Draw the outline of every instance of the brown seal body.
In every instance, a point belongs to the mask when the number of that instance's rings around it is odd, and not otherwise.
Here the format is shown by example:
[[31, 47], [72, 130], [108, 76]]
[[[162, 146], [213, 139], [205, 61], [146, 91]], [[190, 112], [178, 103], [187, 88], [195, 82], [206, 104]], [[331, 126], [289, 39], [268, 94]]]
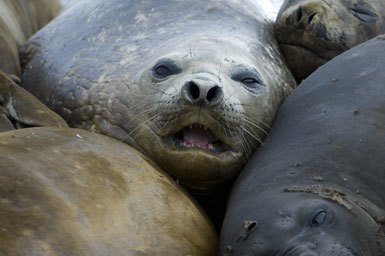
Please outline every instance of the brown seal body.
[[385, 1], [381, 0], [286, 0], [279, 13], [275, 26], [275, 33], [278, 41], [288, 63], [297, 80], [301, 81], [320, 66], [337, 55], [350, 48], [385, 32]]
[[7, 75], [0, 70], [0, 132], [27, 127], [44, 126], [49, 126], [68, 127], [65, 121], [58, 115], [47, 107], [31, 94], [17, 84]]
[[58, 0], [36, 0], [32, 1], [28, 0], [2, 0], [0, 4], [0, 68], [3, 72], [20, 76], [20, 66], [18, 52], [18, 47], [22, 45], [27, 39], [57, 15], [61, 8], [61, 5]]
[[143, 152], [183, 184], [195, 191], [202, 193], [214, 190], [233, 179], [252, 153], [258, 146], [267, 132], [279, 105], [295, 86], [295, 82], [283, 61], [274, 38], [272, 24], [265, 19], [263, 8], [250, 1], [208, 0], [189, 1], [169, 0], [165, 1], [83, 0], [70, 2], [56, 19], [32, 37], [23, 48], [23, 59], [26, 63], [22, 79], [22, 85], [64, 118], [73, 127], [82, 128], [107, 135], [128, 143]]
[[20, 67], [18, 51], [18, 47], [30, 37], [35, 32], [55, 16], [60, 9], [60, 2], [49, 0], [39, 0], [35, 1], [23, 0], [6, 0], [0, 2], [0, 131], [5, 131], [19, 128], [35, 126], [51, 126], [68, 127], [63, 119], [48, 108], [28, 92], [15, 83], [20, 75]]
[[129, 146], [111, 138], [82, 130], [54, 128], [32, 128], [0, 133], [0, 166], [1, 170], [0, 183], [0, 255], [66, 255], [70, 256], [96, 255], [139, 255], [215, 255], [217, 247], [217, 238], [215, 232], [207, 219], [185, 193], [165, 174], [149, 163], [147, 158]]

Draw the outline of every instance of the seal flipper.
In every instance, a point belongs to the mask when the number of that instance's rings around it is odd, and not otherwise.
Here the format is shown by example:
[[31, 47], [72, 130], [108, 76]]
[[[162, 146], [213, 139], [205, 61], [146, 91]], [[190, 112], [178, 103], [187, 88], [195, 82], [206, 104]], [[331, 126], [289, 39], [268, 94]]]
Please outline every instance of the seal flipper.
[[6, 74], [0, 71], [0, 93], [3, 99], [2, 105], [4, 109], [2, 117], [3, 120], [7, 115], [9, 122], [4, 122], [4, 128], [9, 127], [9, 123], [13, 123], [14, 128], [20, 128], [36, 126], [49, 126], [68, 127], [65, 121], [58, 115], [49, 109], [31, 94], [19, 86]]

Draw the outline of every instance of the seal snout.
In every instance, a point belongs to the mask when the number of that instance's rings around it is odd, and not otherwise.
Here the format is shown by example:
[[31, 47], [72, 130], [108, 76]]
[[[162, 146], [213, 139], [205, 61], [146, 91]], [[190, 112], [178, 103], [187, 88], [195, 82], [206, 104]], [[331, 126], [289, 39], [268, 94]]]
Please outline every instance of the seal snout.
[[182, 95], [184, 99], [188, 102], [192, 104], [203, 104], [209, 106], [214, 106], [220, 103], [223, 99], [224, 95], [223, 90], [218, 84], [211, 81], [204, 80], [198, 79], [193, 79], [187, 82], [183, 86], [182, 91]]
[[304, 242], [306, 243], [301, 243], [297, 244], [287, 247], [280, 253], [278, 253], [278, 256], [319, 256], [319, 254], [313, 250], [317, 248], [316, 244], [309, 242]]
[[316, 22], [320, 19], [320, 11], [311, 6], [301, 5], [300, 4], [299, 6], [289, 9], [284, 16], [285, 21], [285, 25], [292, 26], [296, 26], [294, 27], [305, 29], [310, 26], [317, 23]]

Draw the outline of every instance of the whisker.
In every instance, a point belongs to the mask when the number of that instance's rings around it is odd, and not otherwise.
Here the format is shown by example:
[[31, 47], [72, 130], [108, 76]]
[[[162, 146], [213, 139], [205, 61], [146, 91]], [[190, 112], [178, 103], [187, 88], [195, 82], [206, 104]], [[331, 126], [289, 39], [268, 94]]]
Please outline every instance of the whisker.
[[[257, 118], [255, 118], [255, 122], [256, 121], [262, 124], [267, 127], [269, 131], [274, 130], [269, 125]], [[250, 122], [254, 121], [252, 120], [248, 117], [243, 114], [240, 116], [243, 116], [241, 117], [245, 119], [243, 120], [248, 120]]]
[[262, 145], [264, 145], [264, 143], [258, 138], [246, 129], [243, 127], [241, 127], [243, 130], [256, 140]]
[[257, 125], [252, 122], [248, 121], [250, 120], [244, 119], [243, 119], [244, 121], [250, 125], [251, 125], [263, 132], [269, 141], [269, 135], [264, 129]]

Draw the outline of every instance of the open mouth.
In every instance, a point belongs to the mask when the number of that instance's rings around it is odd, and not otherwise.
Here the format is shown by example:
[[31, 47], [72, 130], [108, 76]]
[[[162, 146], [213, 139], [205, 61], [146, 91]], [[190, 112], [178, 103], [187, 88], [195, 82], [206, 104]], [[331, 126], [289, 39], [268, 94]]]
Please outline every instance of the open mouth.
[[206, 127], [202, 125], [198, 124], [193, 124], [184, 128], [173, 135], [172, 136], [174, 142], [177, 149], [184, 149], [184, 150], [188, 149], [197, 148], [207, 150], [215, 154], [219, 154], [225, 151], [229, 150], [229, 147], [227, 146], [220, 140]]

